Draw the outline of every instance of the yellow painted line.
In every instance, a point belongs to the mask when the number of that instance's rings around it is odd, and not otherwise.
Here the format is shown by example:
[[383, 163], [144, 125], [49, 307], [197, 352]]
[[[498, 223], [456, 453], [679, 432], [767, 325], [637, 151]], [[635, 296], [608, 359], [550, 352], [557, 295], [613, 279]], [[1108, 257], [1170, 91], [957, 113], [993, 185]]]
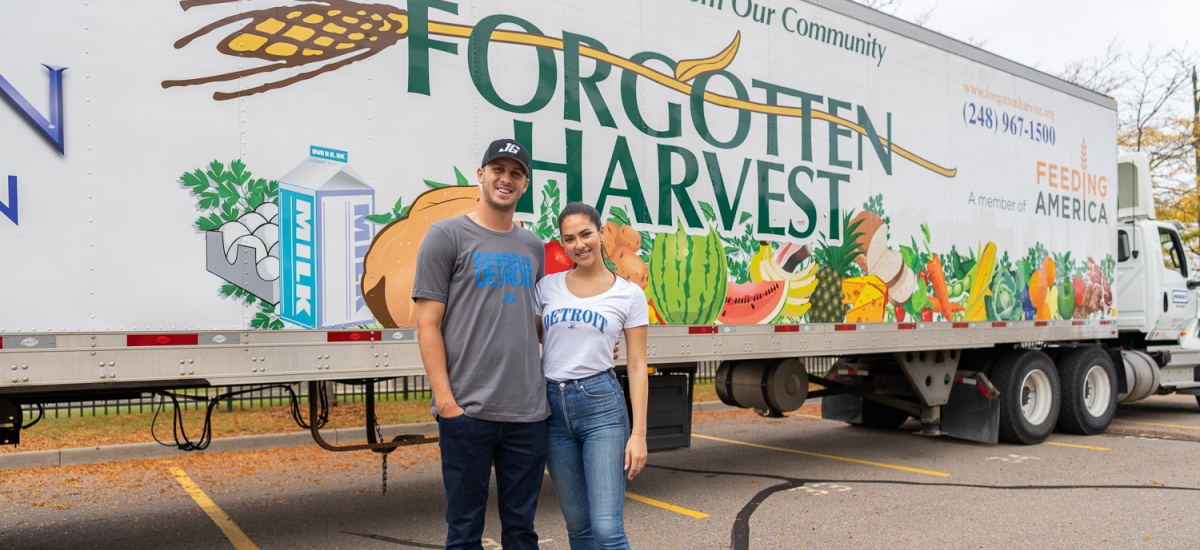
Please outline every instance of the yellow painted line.
[[170, 471], [184, 489], [201, 508], [217, 525], [237, 550], [258, 550], [258, 548], [221, 508], [217, 506], [204, 492], [181, 468], [171, 467]]
[[693, 433], [691, 436], [703, 439], [758, 448], [804, 455], [859, 464], [940, 477], [948, 477], [952, 474], [942, 472], [915, 468], [832, 455], [764, 445], [720, 438]]
[[684, 508], [629, 492], [625, 492], [625, 496], [630, 499], [650, 505], [671, 511], [694, 518], [701, 519], [710, 517], [708, 514]]
[[[671, 511], [691, 517], [700, 519], [710, 517], [708, 514], [684, 508], [629, 492], [625, 492], [626, 497], [639, 502]], [[544, 474], [549, 475], [548, 469]]]
[[807, 418], [809, 419], [820, 420], [824, 420], [821, 416], [802, 414], [792, 414], [788, 416]]
[[1082, 449], [1094, 451], [1109, 451], [1109, 448], [1102, 447], [1081, 445], [1046, 441], [1042, 443], [1047, 445]]
[[1181, 425], [1171, 424], [1153, 423], [1117, 420], [1113, 420], [1112, 423], [1135, 425], [1140, 425], [1158, 427], [1193, 430], [1200, 430], [1200, 426]]

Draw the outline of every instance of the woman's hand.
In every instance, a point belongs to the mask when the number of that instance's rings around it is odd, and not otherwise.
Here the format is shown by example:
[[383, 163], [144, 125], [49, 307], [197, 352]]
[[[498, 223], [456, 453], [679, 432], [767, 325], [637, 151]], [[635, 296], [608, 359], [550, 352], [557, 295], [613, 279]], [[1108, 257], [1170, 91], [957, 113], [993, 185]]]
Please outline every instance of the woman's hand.
[[628, 479], [633, 480], [645, 467], [647, 460], [647, 443], [644, 435], [633, 434], [629, 439], [625, 451], [625, 469], [628, 473]]

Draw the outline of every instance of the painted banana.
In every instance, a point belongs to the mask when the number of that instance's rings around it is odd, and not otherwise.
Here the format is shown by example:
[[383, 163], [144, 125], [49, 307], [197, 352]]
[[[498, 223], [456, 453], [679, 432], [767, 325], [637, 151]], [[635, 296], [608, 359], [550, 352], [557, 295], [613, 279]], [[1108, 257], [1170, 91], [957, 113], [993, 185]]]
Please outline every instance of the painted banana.
[[784, 317], [801, 317], [811, 306], [809, 301], [817, 285], [816, 273], [817, 267], [814, 262], [806, 268], [794, 273], [783, 268], [774, 260], [774, 251], [769, 244], [763, 243], [757, 253], [752, 257], [749, 268], [751, 281], [755, 282], [768, 281], [783, 281], [787, 283], [787, 300], [780, 314]]
[[763, 270], [767, 266], [773, 265], [773, 249], [767, 242], [762, 242], [758, 251], [751, 259], [749, 264], [750, 282], [761, 282], [765, 280], [776, 280], [764, 276]]

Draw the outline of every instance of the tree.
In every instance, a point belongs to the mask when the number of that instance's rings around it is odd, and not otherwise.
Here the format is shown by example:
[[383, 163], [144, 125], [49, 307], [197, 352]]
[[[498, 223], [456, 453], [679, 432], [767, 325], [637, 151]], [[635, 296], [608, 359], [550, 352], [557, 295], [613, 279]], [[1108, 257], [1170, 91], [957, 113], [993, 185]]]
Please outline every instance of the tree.
[[1186, 226], [1181, 235], [1194, 259], [1200, 258], [1200, 226], [1196, 223], [1200, 212], [1200, 199], [1197, 195], [1196, 146], [1190, 79], [1192, 68], [1197, 64], [1197, 56], [1185, 47], [1163, 51], [1151, 48], [1141, 55], [1129, 55], [1118, 38], [1097, 56], [1069, 63], [1058, 73], [1058, 77], [1114, 98], [1118, 105], [1118, 148], [1121, 153], [1142, 152], [1148, 157], [1158, 219], [1181, 221]]

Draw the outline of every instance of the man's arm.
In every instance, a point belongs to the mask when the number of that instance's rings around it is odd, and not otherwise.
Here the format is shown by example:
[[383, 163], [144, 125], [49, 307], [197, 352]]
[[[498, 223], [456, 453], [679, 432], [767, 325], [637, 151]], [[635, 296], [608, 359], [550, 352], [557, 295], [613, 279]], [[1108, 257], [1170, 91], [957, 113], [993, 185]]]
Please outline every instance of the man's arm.
[[418, 298], [416, 302], [416, 312], [420, 353], [433, 393], [438, 414], [442, 418], [454, 418], [464, 413], [463, 409], [457, 404], [451, 389], [447, 368], [447, 358], [442, 325], [446, 304], [433, 300]]

